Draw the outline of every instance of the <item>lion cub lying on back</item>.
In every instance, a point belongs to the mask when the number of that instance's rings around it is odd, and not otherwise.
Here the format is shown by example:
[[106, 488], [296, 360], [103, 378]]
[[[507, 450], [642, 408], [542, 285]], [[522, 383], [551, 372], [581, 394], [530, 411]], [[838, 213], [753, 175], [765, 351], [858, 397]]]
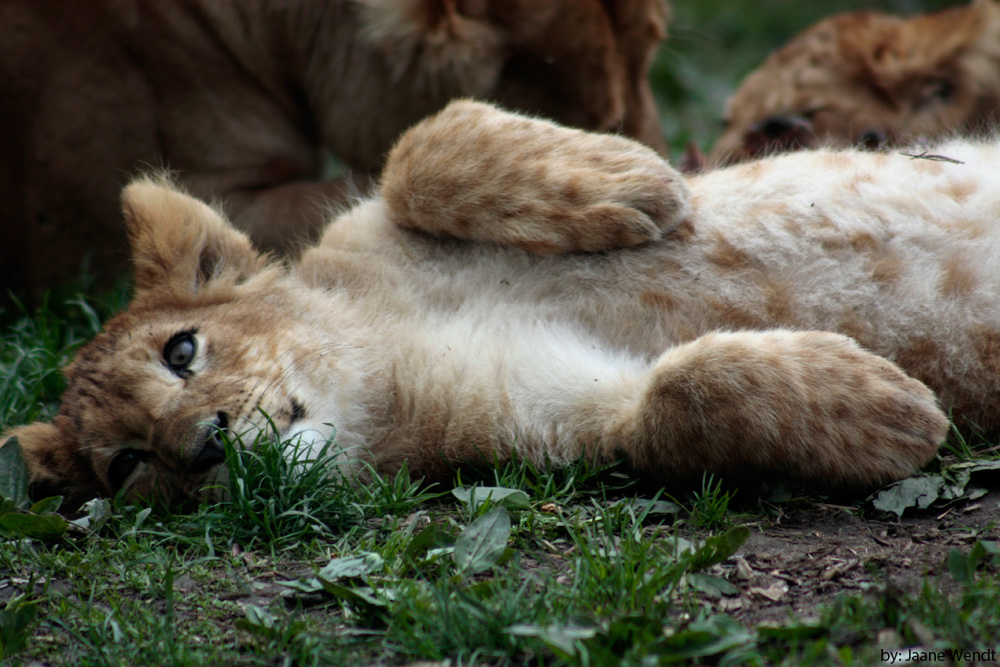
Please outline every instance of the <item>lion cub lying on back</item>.
[[937, 149], [962, 164], [847, 152], [802, 153], [719, 171], [684, 183], [654, 152], [626, 139], [571, 130], [463, 101], [409, 131], [393, 151], [379, 196], [340, 216], [295, 266], [284, 267], [257, 253], [215, 210], [155, 179], [139, 180], [123, 193], [136, 273], [136, 297], [66, 369], [68, 387], [57, 419], [16, 429], [36, 485], [80, 497], [118, 492], [182, 501], [224, 478], [218, 429], [241, 434], [272, 418], [282, 436], [318, 448], [333, 430], [350, 456], [370, 458], [381, 471], [395, 471], [405, 460], [416, 475], [439, 475], [450, 462], [512, 454], [562, 463], [584, 453], [600, 461], [622, 456], [654, 480], [689, 479], [705, 470], [734, 475], [776, 473], [833, 488], [877, 485], [909, 475], [934, 455], [949, 425], [928, 383], [962, 426], [1000, 427], [1000, 171], [997, 145], [953, 144]]

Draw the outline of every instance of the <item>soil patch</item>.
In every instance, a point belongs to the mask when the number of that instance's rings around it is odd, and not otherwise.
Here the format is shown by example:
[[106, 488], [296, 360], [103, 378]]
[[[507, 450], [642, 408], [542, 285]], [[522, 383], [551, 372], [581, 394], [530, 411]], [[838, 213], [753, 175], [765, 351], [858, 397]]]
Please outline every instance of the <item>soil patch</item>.
[[726, 576], [740, 591], [739, 597], [720, 599], [718, 606], [749, 625], [765, 622], [786, 622], [792, 614], [802, 619], [815, 617], [818, 607], [830, 604], [841, 593], [858, 593], [887, 586], [905, 595], [919, 589], [927, 577], [939, 577], [938, 586], [951, 586], [945, 563], [949, 550], [957, 548], [967, 552], [977, 540], [1000, 540], [1000, 491], [992, 491], [976, 501], [890, 520], [858, 517], [855, 509], [836, 505], [814, 504], [782, 516], [774, 523], [753, 532], [738, 554], [725, 566], [733, 568]]

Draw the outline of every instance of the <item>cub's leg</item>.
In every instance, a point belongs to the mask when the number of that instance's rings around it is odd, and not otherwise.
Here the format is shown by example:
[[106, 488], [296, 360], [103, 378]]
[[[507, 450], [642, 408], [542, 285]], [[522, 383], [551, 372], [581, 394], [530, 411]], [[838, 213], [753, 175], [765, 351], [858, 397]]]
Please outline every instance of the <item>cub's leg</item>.
[[636, 405], [624, 412], [616, 439], [639, 470], [660, 470], [669, 476], [692, 476], [703, 470], [744, 477], [762, 472], [775, 472], [832, 488], [870, 487], [906, 477], [930, 459], [944, 439], [949, 425], [929, 389], [886, 360], [862, 350], [852, 339], [832, 333], [777, 331], [758, 333], [710, 334], [666, 352], [655, 364], [649, 384]]
[[382, 176], [381, 193], [397, 224], [433, 234], [513, 246], [539, 254], [604, 251], [653, 241], [678, 226], [689, 213], [687, 187], [680, 174], [648, 147], [620, 137], [564, 128], [553, 123], [504, 112], [481, 102], [459, 101], [408, 131], [391, 152]]

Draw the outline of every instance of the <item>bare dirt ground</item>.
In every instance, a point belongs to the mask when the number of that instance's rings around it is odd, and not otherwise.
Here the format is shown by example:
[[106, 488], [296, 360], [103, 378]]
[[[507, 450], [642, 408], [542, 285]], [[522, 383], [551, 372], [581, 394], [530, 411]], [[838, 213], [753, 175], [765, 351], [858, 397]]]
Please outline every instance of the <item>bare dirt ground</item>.
[[818, 608], [830, 604], [841, 592], [858, 593], [874, 588], [888, 586], [905, 594], [915, 592], [929, 576], [937, 585], [946, 586], [950, 584], [945, 563], [949, 551], [956, 548], [967, 552], [977, 540], [1000, 540], [1000, 491], [993, 491], [972, 502], [958, 503], [948, 508], [908, 513], [901, 518], [861, 518], [854, 508], [835, 505], [813, 504], [780, 517], [775, 523], [756, 529], [731, 562], [736, 569], [727, 576], [739, 590], [739, 596], [720, 599], [716, 605], [751, 626], [764, 622], [788, 622], [790, 611], [802, 619], [814, 617]]

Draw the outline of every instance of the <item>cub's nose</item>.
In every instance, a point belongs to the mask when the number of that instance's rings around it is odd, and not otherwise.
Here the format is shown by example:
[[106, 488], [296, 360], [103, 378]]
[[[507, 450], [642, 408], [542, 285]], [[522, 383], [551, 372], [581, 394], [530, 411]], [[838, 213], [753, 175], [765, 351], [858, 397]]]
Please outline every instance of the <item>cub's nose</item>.
[[205, 471], [216, 465], [223, 463], [225, 459], [225, 448], [221, 435], [229, 428], [228, 417], [225, 412], [218, 412], [216, 419], [203, 425], [203, 446], [191, 462], [189, 467], [198, 472]]

